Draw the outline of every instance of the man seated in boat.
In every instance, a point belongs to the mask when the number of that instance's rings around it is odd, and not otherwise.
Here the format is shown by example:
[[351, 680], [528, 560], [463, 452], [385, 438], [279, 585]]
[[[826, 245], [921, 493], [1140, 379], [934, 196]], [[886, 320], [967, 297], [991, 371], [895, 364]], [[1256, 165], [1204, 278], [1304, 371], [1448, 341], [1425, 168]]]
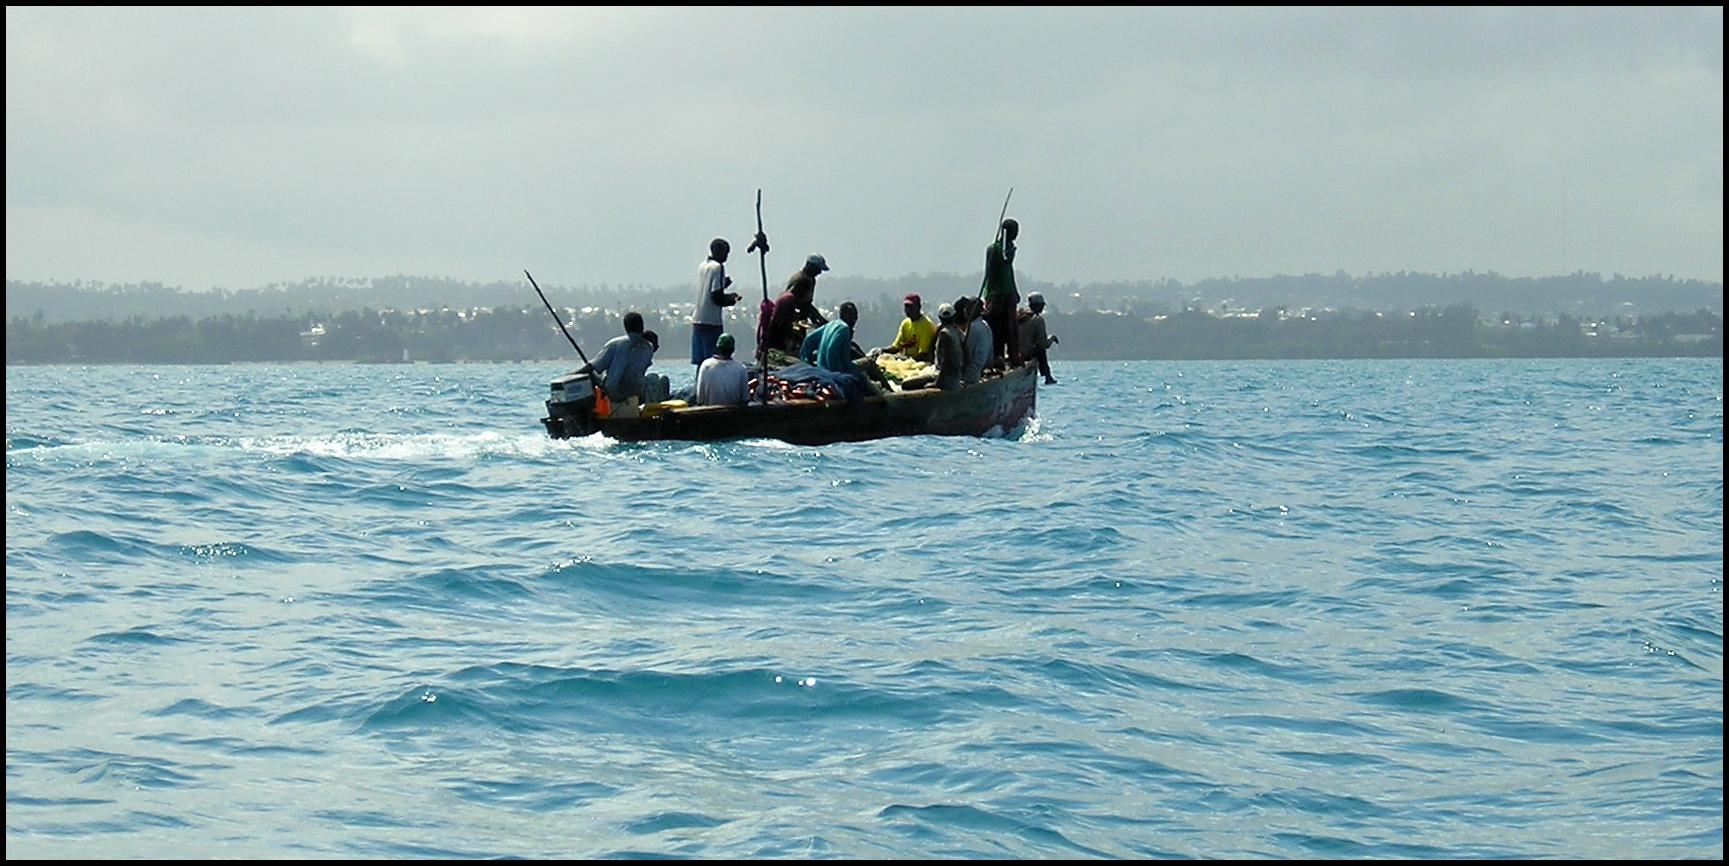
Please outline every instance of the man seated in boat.
[[694, 404], [700, 406], [718, 405], [729, 406], [742, 406], [749, 402], [751, 396], [748, 370], [742, 363], [734, 358], [735, 339], [730, 333], [723, 333], [717, 338], [715, 354], [704, 361], [697, 371], [694, 388]]
[[865, 394], [877, 395], [881, 393], [873, 379], [880, 378], [880, 371], [876, 371], [873, 360], [862, 353], [853, 341], [854, 330], [859, 314], [855, 303], [848, 301], [841, 304], [837, 318], [808, 333], [800, 346], [798, 357], [803, 362], [824, 370], [856, 378]]
[[603, 392], [611, 406], [611, 416], [630, 417], [638, 412], [642, 403], [646, 372], [658, 347], [658, 340], [644, 330], [644, 321], [640, 312], [630, 311], [623, 316], [624, 334], [608, 341], [594, 358], [576, 371], [580, 374], [598, 373]]
[[903, 309], [905, 316], [892, 343], [882, 350], [887, 353], [897, 353], [928, 364], [932, 359], [932, 349], [938, 326], [922, 310], [922, 298], [916, 293], [909, 293], [903, 297]]
[[934, 366], [931, 372], [903, 379], [901, 386], [903, 391], [931, 388], [942, 390], [957, 390], [961, 385], [961, 373], [963, 365], [963, 336], [955, 306], [948, 303], [941, 303], [938, 308], [937, 314], [940, 325], [933, 338], [931, 359]]
[[993, 337], [991, 328], [985, 318], [985, 304], [981, 298], [963, 297], [956, 301], [957, 316], [963, 323], [963, 363], [961, 381], [964, 386], [979, 382], [984, 373], [993, 363]]
[[933, 361], [936, 373], [932, 386], [940, 390], [956, 390], [960, 388], [964, 363], [964, 328], [957, 308], [950, 304], [941, 304], [938, 313], [940, 327], [933, 345]]

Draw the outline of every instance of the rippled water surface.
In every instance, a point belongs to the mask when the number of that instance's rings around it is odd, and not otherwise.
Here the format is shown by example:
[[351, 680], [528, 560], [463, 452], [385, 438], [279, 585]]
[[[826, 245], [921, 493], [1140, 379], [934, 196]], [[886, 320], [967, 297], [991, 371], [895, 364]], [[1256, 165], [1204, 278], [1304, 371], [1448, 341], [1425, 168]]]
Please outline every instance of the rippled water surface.
[[812, 448], [763, 441], [640, 445], [547, 439], [537, 422], [554, 365], [9, 368], [7, 372], [7, 853], [9, 857], [804, 857], [1721, 858], [1723, 851], [1723, 412], [1720, 360], [1059, 363], [1033, 423], [1000, 439], [916, 438]]

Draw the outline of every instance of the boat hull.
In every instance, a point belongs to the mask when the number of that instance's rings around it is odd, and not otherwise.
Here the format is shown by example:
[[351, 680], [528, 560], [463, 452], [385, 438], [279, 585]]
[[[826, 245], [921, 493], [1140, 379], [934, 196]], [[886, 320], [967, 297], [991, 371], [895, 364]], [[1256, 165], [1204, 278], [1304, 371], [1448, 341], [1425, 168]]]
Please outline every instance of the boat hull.
[[543, 419], [550, 435], [560, 439], [597, 432], [619, 441], [691, 440], [700, 441], [758, 438], [771, 438], [805, 446], [913, 435], [979, 436], [1016, 429], [1036, 412], [1037, 372], [1026, 365], [1003, 375], [952, 391], [930, 389], [863, 398], [854, 406], [842, 401], [790, 401], [743, 407], [674, 407], [634, 418], [592, 418], [571, 404], [548, 404], [549, 415]]

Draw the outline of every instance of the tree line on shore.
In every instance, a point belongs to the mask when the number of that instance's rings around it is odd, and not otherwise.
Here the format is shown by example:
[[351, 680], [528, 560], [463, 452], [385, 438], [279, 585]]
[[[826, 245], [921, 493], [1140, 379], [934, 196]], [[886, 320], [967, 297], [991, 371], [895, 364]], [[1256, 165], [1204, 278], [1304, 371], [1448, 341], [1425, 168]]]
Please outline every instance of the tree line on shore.
[[[1547, 277], [1509, 277], [1491, 273], [1433, 274], [1402, 272], [1354, 276], [1342, 273], [1216, 278], [1185, 283], [1171, 279], [1060, 284], [1018, 275], [1021, 294], [1043, 293], [1053, 314], [1105, 309], [1147, 319], [1193, 309], [1226, 313], [1269, 309], [1404, 311], [1466, 303], [1488, 313], [1554, 317], [1563, 313], [1583, 319], [1705, 309], [1722, 313], [1722, 281], [1580, 273]], [[7, 317], [43, 315], [46, 322], [187, 316], [195, 320], [231, 314], [269, 317], [307, 312], [328, 315], [347, 310], [462, 310], [536, 304], [539, 299], [527, 281], [477, 283], [403, 275], [370, 279], [321, 278], [255, 288], [191, 291], [158, 283], [122, 284], [6, 281]], [[898, 313], [900, 297], [909, 291], [921, 294], [929, 305], [979, 290], [981, 273], [963, 274], [913, 274], [887, 279], [826, 273], [820, 281], [817, 302], [831, 308], [843, 300], [877, 302]], [[666, 309], [693, 301], [691, 285], [662, 286], [561, 285], [542, 280], [549, 301], [564, 307], [620, 311]]]
[[[1062, 339], [1052, 354], [1058, 360], [1559, 357], [1722, 357], [1722, 316], [1715, 311], [1590, 318], [1503, 313], [1485, 317], [1470, 303], [1395, 312], [1358, 310], [1292, 311], [1282, 307], [1216, 312], [1192, 308], [1144, 315], [1131, 311], [1045, 312], [1050, 331]], [[208, 364], [249, 362], [486, 362], [576, 360], [571, 340], [592, 356], [604, 342], [622, 332], [621, 310], [568, 308], [560, 312], [570, 341], [543, 307], [523, 304], [456, 310], [379, 310], [368, 307], [331, 314], [313, 313], [129, 316], [119, 319], [52, 321], [43, 313], [8, 318], [6, 364]], [[643, 306], [646, 325], [661, 336], [660, 364], [687, 362], [689, 322], [678, 310]], [[901, 317], [898, 299], [862, 303], [858, 343], [864, 348], [888, 343]], [[741, 353], [754, 345], [755, 308], [743, 303], [729, 311], [726, 328], [738, 336]]]

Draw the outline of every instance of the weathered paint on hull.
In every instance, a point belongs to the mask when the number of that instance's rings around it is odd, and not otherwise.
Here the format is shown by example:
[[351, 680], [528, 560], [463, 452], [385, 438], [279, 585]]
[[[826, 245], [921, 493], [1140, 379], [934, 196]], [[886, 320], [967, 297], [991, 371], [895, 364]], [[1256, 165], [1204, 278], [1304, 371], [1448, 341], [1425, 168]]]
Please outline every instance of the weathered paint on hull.
[[[1033, 367], [1021, 367], [1000, 377], [952, 391], [924, 390], [863, 399], [855, 407], [842, 402], [806, 401], [747, 407], [695, 407], [666, 410], [653, 417], [598, 419], [593, 425], [604, 435], [622, 441], [690, 440], [701, 441], [753, 438], [771, 438], [805, 446], [913, 435], [983, 436], [995, 430], [1010, 431], [1024, 422], [1036, 409], [1037, 372]], [[557, 438], [585, 434], [576, 422], [563, 423], [549, 404], [548, 431]]]

